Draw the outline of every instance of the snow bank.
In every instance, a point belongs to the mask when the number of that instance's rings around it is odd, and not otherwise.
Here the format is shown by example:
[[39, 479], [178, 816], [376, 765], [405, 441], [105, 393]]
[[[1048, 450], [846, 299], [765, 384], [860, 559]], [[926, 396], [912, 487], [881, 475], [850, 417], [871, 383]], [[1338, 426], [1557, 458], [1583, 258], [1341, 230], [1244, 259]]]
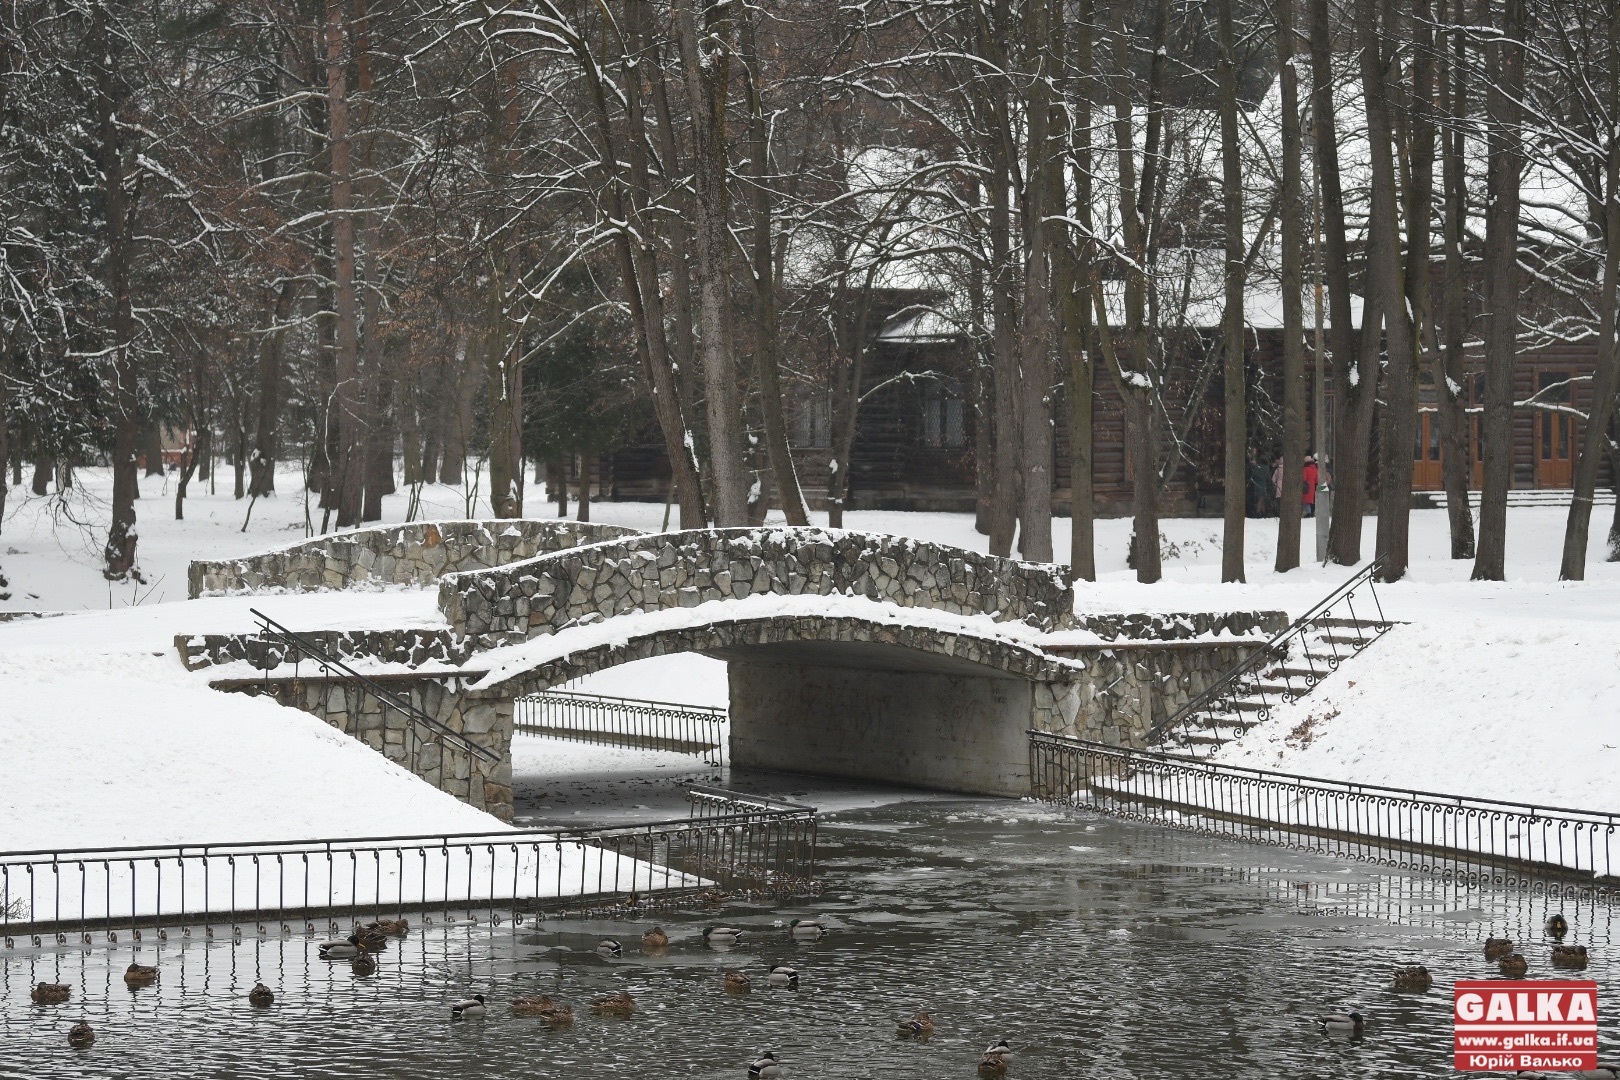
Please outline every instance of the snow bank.
[[[261, 699], [210, 690], [202, 678], [185, 673], [171, 645], [162, 654], [21, 650], [8, 646], [17, 627], [0, 629], [0, 851], [55, 848], [487, 831], [502, 828], [500, 821], [439, 791], [372, 750], [308, 714]], [[78, 617], [54, 620], [28, 629], [71, 627]]]
[[1601, 811], [1617, 809], [1615, 774], [1620, 768], [1620, 618], [1620, 588], [1602, 585], [1549, 588], [1543, 604], [1528, 603], [1521, 586], [1516, 605], [1501, 597], [1495, 610], [1481, 611], [1459, 601], [1449, 607], [1436, 595], [1418, 611], [1406, 601], [1407, 589], [1388, 590], [1397, 614], [1419, 615], [1421, 621], [1400, 626], [1326, 678], [1311, 694], [1278, 710], [1272, 719], [1221, 751], [1220, 762], [1369, 783]]

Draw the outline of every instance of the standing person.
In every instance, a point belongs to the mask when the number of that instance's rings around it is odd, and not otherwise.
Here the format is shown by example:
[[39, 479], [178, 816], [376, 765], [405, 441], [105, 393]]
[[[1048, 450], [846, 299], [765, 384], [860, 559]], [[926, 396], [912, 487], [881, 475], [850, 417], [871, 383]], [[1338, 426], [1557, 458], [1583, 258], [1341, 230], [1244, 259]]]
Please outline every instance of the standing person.
[[1319, 478], [1319, 470], [1314, 455], [1308, 454], [1305, 458], [1303, 473], [1303, 503], [1304, 517], [1312, 519], [1315, 515], [1316, 496]]
[[1247, 478], [1247, 506], [1248, 516], [1257, 518], [1266, 516], [1267, 485], [1264, 465], [1257, 451], [1251, 448], [1248, 455]]
[[1283, 457], [1279, 454], [1274, 461], [1272, 470], [1271, 487], [1276, 516], [1280, 517], [1283, 493]]

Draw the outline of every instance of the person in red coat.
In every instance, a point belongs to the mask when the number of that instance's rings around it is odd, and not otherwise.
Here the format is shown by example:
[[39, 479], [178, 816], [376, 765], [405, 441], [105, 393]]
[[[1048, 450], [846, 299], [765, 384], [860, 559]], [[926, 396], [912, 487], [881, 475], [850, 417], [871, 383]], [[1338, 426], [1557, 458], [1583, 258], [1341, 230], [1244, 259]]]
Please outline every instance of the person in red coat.
[[1311, 518], [1315, 516], [1316, 495], [1320, 473], [1314, 455], [1306, 455], [1303, 473], [1303, 510], [1305, 518]]

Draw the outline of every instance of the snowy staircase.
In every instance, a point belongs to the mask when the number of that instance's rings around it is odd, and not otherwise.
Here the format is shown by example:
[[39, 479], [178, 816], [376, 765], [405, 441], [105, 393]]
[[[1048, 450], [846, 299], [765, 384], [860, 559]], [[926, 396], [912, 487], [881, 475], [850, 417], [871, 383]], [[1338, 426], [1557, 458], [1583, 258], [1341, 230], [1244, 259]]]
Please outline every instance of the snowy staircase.
[[[1572, 489], [1541, 488], [1509, 489], [1506, 498], [1506, 505], [1513, 507], [1523, 506], [1568, 507], [1572, 503], [1573, 493]], [[1445, 508], [1448, 503], [1447, 493], [1441, 490], [1415, 493], [1427, 500], [1427, 505], [1434, 508]], [[1616, 499], [1616, 491], [1601, 489], [1594, 490], [1593, 503], [1599, 506], [1613, 506]], [[1482, 493], [1477, 491], [1469, 491], [1469, 507], [1478, 510]]]
[[1326, 675], [1381, 637], [1393, 624], [1384, 617], [1373, 585], [1377, 562], [1368, 565], [1280, 633], [1223, 673], [1209, 689], [1148, 733], [1147, 743], [1158, 750], [1206, 758], [1222, 745], [1270, 719], [1275, 707], [1308, 694]]

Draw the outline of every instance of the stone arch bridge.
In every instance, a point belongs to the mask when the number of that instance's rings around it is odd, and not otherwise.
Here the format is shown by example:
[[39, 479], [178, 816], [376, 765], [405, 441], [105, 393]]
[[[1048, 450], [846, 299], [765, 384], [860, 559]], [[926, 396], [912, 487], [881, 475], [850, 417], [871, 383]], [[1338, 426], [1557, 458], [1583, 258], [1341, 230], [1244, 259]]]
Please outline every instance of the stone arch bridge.
[[408, 722], [346, 679], [290, 673], [282, 646], [256, 634], [177, 637], [183, 659], [221, 689], [267, 692], [351, 732], [453, 794], [507, 819], [511, 814], [510, 744], [515, 700], [592, 673], [653, 656], [697, 652], [728, 661], [732, 764], [887, 781], [962, 792], [1020, 795], [1028, 793], [1026, 731], [1032, 727], [1129, 746], [1288, 620], [1282, 612], [1076, 615], [1073, 591], [1055, 569], [890, 535], [785, 527], [644, 534], [574, 522], [421, 523], [341, 534], [249, 559], [192, 566], [192, 593], [340, 589], [370, 582], [437, 584], [442, 629], [367, 627], [311, 634], [329, 654], [365, 661], [371, 677], [493, 753], [494, 760], [418, 746], [400, 729]]

